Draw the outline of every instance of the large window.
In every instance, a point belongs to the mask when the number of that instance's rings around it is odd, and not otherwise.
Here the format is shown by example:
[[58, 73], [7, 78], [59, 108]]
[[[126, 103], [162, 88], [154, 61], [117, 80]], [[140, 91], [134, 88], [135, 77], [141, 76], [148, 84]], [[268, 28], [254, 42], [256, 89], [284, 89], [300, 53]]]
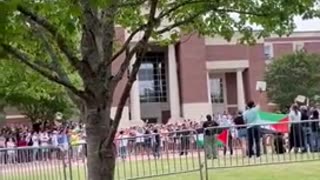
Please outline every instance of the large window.
[[140, 68], [139, 73], [139, 79], [140, 101], [143, 102], [167, 102], [167, 91], [166, 74], [165, 69], [166, 71], [164, 60], [164, 53], [160, 53], [150, 52], [145, 55]]
[[210, 81], [211, 99], [212, 103], [224, 103], [223, 85], [223, 79], [221, 78], [214, 78], [210, 79]]

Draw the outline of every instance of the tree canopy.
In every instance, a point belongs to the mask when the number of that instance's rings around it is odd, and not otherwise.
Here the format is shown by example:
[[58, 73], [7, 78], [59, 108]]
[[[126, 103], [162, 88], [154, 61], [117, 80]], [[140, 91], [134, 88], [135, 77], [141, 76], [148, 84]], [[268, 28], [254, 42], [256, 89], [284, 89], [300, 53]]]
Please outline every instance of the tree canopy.
[[[196, 32], [202, 35], [213, 36], [217, 35], [230, 39], [236, 31], [242, 33], [241, 42], [253, 43], [256, 38], [266, 37], [273, 33], [281, 35], [288, 34], [294, 29], [293, 17], [296, 15], [315, 16], [317, 11], [312, 9], [316, 0], [269, 0], [265, 1], [245, 0], [240, 1], [236, 0], [177, 0], [173, 1], [165, 0], [56, 0], [52, 1], [18, 0], [2, 0], [0, 4], [0, 23], [1, 28], [0, 32], [1, 54], [17, 60], [31, 68], [50, 80], [62, 85], [75, 95], [86, 101], [99, 94], [101, 96], [106, 96], [106, 91], [111, 98], [115, 88], [125, 73], [131, 59], [136, 53], [144, 53], [151, 37], [157, 42], [178, 40], [182, 33]], [[134, 66], [118, 107], [115, 119], [115, 130], [121, 117], [122, 107], [125, 103], [132, 83], [139, 68], [140, 61], [137, 61]], [[127, 29], [130, 34], [125, 42], [116, 49], [115, 36], [115, 26], [120, 26]], [[111, 65], [124, 53], [126, 58], [116, 73], [111, 73]], [[70, 70], [80, 76], [80, 82], [76, 85], [71, 81], [68, 75]], [[139, 33], [143, 33], [138, 42], [131, 49], [129, 46], [133, 38]], [[256, 32], [251, 28], [251, 24], [260, 26], [261, 30]], [[110, 109], [111, 100], [107, 105]], [[167, 32], [168, 36], [164, 36]]]
[[73, 105], [70, 100], [63, 88], [45, 79], [38, 74], [27, 68], [22, 64], [9, 60], [2, 60], [0, 63], [0, 100], [4, 107], [7, 106], [15, 107], [17, 108], [33, 122], [40, 120], [44, 122], [52, 122], [55, 118], [55, 113], [60, 112], [64, 114], [66, 118], [70, 117], [73, 112]]
[[[115, 115], [111, 120], [111, 108], [113, 104], [113, 97], [116, 87], [127, 72], [133, 56], [142, 56], [148, 51], [151, 39], [155, 43], [171, 43], [179, 40], [182, 35], [190, 33], [197, 33], [203, 36], [221, 36], [228, 40], [238, 31], [242, 36], [238, 41], [246, 43], [254, 43], [256, 38], [266, 37], [273, 33], [280, 35], [290, 34], [294, 28], [293, 17], [299, 15], [310, 18], [318, 15], [318, 11], [313, 7], [318, 0], [267, 0], [261, 1], [251, 0], [115, 0], [1, 0], [0, 5], [0, 54], [8, 59], [22, 63], [48, 79], [64, 87], [73, 100], [81, 103], [83, 108], [81, 112], [86, 116], [88, 147], [88, 174], [91, 180], [113, 179], [114, 157], [106, 154], [113, 154], [112, 143], [132, 86], [136, 78], [141, 62], [141, 57], [133, 63], [119, 101]], [[116, 31], [117, 27], [125, 28], [129, 34], [123, 42], [117, 43]], [[256, 25], [260, 27], [259, 31], [254, 31], [250, 25]], [[70, 75], [76, 76], [79, 81], [75, 84]], [[115, 61], [120, 64], [119, 68], [114, 67]]]
[[273, 61], [268, 67], [265, 75], [265, 79], [268, 87], [267, 92], [268, 96], [272, 102], [277, 104], [281, 110], [285, 110], [294, 102], [295, 98], [299, 95], [305, 96], [310, 99], [311, 102], [318, 102], [317, 94], [318, 96], [320, 93], [320, 74], [319, 70], [320, 66], [320, 56], [315, 54], [309, 54], [302, 52], [298, 52], [293, 54], [287, 55]]

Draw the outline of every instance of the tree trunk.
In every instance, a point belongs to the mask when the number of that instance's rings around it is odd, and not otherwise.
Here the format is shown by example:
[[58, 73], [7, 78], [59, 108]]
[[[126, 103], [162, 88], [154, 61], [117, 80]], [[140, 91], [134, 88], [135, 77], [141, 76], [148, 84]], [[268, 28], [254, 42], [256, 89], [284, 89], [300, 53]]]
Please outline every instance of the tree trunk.
[[87, 136], [88, 160], [87, 164], [88, 170], [88, 180], [114, 180], [115, 160], [114, 147], [113, 145], [107, 146], [101, 146], [107, 135], [110, 130], [110, 121], [111, 123], [110, 114], [110, 109], [106, 108], [102, 106], [97, 106], [93, 109], [91, 105], [87, 112], [86, 127]]

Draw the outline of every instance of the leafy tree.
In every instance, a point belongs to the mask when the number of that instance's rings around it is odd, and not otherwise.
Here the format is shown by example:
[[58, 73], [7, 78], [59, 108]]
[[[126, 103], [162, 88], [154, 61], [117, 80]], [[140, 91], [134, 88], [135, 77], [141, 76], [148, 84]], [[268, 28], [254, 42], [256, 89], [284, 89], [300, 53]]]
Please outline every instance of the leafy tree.
[[[132, 69], [128, 76], [114, 119], [111, 119], [110, 114], [114, 91], [126, 72], [134, 55], [143, 56], [148, 49], [149, 41], [152, 37], [157, 42], [164, 42], [168, 43], [178, 41], [181, 34], [196, 32], [202, 35], [214, 36], [219, 35], [227, 39], [231, 38], [236, 30], [242, 34], [241, 42], [254, 43], [256, 38], [265, 37], [275, 32], [280, 35], [289, 33], [294, 29], [293, 16], [302, 14], [310, 9], [314, 4], [316, 0], [268, 0], [263, 1], [249, 0], [122, 0], [45, 0], [41, 1], [31, 0], [2, 0], [0, 4], [0, 21], [1, 25], [0, 36], [0, 46], [4, 55], [11, 59], [21, 62], [48, 79], [68, 89], [70, 95], [81, 102], [82, 113], [86, 118], [86, 124], [88, 148], [88, 176], [90, 180], [113, 179], [115, 163], [113, 140], [126, 102], [132, 85], [135, 80], [141, 63], [139, 59], [133, 63]], [[124, 43], [116, 43], [115, 34], [116, 24], [126, 29], [131, 33]], [[80, 77], [82, 86], [78, 86], [73, 83], [68, 75], [70, 69]], [[254, 24], [263, 27], [261, 31], [254, 33], [249, 24]], [[121, 61], [120, 69], [115, 69], [113, 65], [115, 61]], [[139, 37], [138, 43], [131, 42], [134, 37]], [[308, 17], [313, 16], [317, 13], [311, 12]], [[165, 38], [164, 34], [168, 34], [171, 38]]]
[[45, 79], [38, 74], [25, 67], [24, 65], [14, 61], [2, 60], [0, 63], [0, 100], [2, 103], [3, 107], [7, 106], [11, 106], [16, 107], [34, 123], [52, 123], [55, 118], [55, 113], [60, 112], [64, 114], [66, 118], [70, 117], [73, 112], [73, 105], [65, 92], [63, 88]]
[[320, 66], [320, 56], [313, 54], [309, 54], [302, 52], [298, 52], [293, 54], [287, 55], [273, 61], [268, 67], [268, 69], [265, 74], [265, 79], [267, 83], [268, 87], [267, 93], [269, 98], [275, 103], [279, 106], [280, 110], [284, 111], [292, 104], [297, 95], [303, 95], [307, 97], [312, 101], [319, 101], [315, 98], [320, 94], [320, 74], [319, 70]]

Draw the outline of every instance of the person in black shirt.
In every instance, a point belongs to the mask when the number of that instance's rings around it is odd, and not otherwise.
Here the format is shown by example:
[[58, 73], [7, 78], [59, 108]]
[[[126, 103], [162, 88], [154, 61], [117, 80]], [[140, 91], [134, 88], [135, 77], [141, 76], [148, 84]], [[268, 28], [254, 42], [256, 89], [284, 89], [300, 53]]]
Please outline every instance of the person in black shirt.
[[155, 158], [160, 158], [160, 152], [161, 142], [161, 138], [159, 133], [157, 129], [156, 128], [153, 132], [154, 134], [153, 149], [153, 154]]
[[204, 131], [204, 144], [206, 157], [209, 159], [214, 158], [212, 159], [216, 159], [217, 157], [217, 141], [216, 139], [217, 129], [214, 128], [217, 127], [218, 127], [218, 123], [212, 120], [212, 119], [211, 115], [208, 115], [206, 116], [207, 120], [203, 125]]
[[311, 150], [311, 132], [310, 123], [308, 122], [302, 122], [305, 121], [309, 120], [308, 112], [307, 107], [301, 107], [302, 111], [301, 109], [301, 118], [302, 124], [301, 122], [302, 130], [302, 136], [304, 136], [299, 138], [302, 138], [303, 145], [304, 147], [303, 152], [307, 152], [308, 150], [308, 146]]
[[274, 138], [274, 149], [275, 147], [274, 152], [277, 154], [282, 154], [286, 153], [285, 142], [284, 138], [282, 133], [279, 132], [278, 134], [277, 132]]
[[247, 138], [247, 129], [245, 125], [245, 122], [243, 118], [242, 112], [239, 112], [237, 116], [234, 119], [234, 123], [237, 127], [236, 126], [237, 131], [237, 135], [238, 139], [240, 142], [241, 147], [242, 151], [242, 155], [245, 156], [246, 156], [247, 152], [246, 148], [247, 146], [246, 140]]
[[191, 135], [190, 131], [188, 131], [186, 124], [183, 124], [182, 127], [180, 134], [179, 132], [181, 144], [181, 149], [180, 154], [181, 156], [185, 154], [186, 156], [188, 153], [188, 152], [190, 144], [190, 135]]
[[144, 146], [145, 150], [147, 153], [149, 155], [152, 149], [152, 138], [150, 130], [147, 129], [145, 132], [144, 142]]
[[310, 119], [314, 120], [318, 120], [310, 123], [311, 129], [311, 137], [312, 143], [311, 152], [320, 152], [320, 134], [319, 117], [319, 113], [317, 109], [315, 109], [312, 113], [312, 118]]

